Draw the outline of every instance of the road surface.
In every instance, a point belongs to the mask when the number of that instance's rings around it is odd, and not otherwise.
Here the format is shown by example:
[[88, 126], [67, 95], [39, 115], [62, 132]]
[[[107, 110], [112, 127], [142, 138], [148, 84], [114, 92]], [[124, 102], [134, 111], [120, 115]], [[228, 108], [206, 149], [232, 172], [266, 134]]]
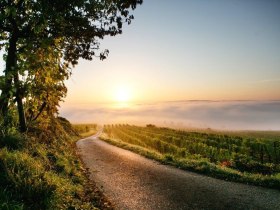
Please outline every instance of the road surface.
[[78, 151], [86, 167], [90, 170], [91, 178], [103, 192], [108, 199], [112, 202], [116, 209], [126, 209], [141, 210], [148, 209], [152, 210], [199, 209], [220, 210], [218, 209], [263, 210], [267, 209], [276, 210], [280, 209], [280, 191], [220, 180], [190, 172], [184, 171], [170, 166], [162, 165], [152, 160], [147, 159], [137, 154], [111, 145], [100, 140], [99, 141], [98, 134], [94, 136], [77, 141]]

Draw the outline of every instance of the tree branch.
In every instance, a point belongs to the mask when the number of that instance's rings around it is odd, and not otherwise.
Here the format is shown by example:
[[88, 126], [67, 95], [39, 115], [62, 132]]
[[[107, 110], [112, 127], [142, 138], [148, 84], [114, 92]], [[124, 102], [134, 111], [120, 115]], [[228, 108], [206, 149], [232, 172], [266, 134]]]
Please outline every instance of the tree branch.
[[44, 102], [43, 103], [40, 108], [38, 114], [30, 121], [34, 121], [38, 119], [37, 118], [40, 116], [47, 104], [48, 103]]

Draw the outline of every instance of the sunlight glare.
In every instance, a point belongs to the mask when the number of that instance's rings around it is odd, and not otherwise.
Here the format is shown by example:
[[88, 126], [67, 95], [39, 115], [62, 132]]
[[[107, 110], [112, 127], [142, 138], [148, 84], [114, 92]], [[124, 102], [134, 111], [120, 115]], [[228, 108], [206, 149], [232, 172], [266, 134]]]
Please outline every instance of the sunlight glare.
[[131, 93], [129, 89], [127, 87], [121, 86], [123, 87], [119, 87], [116, 92], [115, 95], [115, 99], [117, 102], [121, 102], [122, 103], [127, 102], [129, 101], [131, 97]]

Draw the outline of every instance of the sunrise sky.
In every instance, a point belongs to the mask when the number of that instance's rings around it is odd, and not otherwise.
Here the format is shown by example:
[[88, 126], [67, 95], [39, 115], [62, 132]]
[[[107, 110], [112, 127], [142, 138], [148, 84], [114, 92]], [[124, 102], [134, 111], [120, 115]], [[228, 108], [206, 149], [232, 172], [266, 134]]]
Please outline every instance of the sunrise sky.
[[[134, 12], [135, 19], [131, 25], [124, 27], [123, 34], [115, 37], [109, 37], [101, 41], [101, 48], [110, 50], [109, 57], [104, 61], [95, 60], [91, 61], [80, 60], [79, 64], [73, 69], [73, 76], [66, 82], [68, 89], [68, 94], [64, 102], [60, 102], [59, 114], [73, 122], [93, 122], [102, 124], [111, 123], [132, 123], [139, 124], [154, 123], [165, 126], [194, 127], [225, 129], [237, 129], [280, 130], [280, 1], [276, 0], [181, 0], [144, 0], [144, 4], [138, 7]], [[4, 70], [4, 61], [0, 59], [1, 72]]]
[[[91, 104], [123, 101], [138, 102], [185, 100], [280, 100], [280, 0], [236, 0], [232, 1], [216, 0], [189, 0], [185, 1], [179, 0], [144, 0], [143, 5], [139, 6], [134, 12], [135, 19], [131, 25], [124, 27], [123, 34], [115, 37], [109, 37], [101, 41], [101, 48], [110, 50], [109, 58], [104, 61], [95, 60], [91, 61], [80, 60], [79, 64], [73, 70], [73, 75], [67, 83], [68, 95], [61, 107], [77, 104]], [[0, 63], [4, 71], [4, 63], [1, 58]]]
[[134, 10], [135, 19], [131, 25], [124, 28], [124, 33], [116, 37], [107, 38], [101, 42], [101, 48], [111, 50], [108, 59], [104, 61], [82, 61], [73, 71], [73, 76], [67, 83], [69, 90], [64, 106], [77, 103], [99, 103], [116, 101], [122, 98], [132, 101], [201, 100], [280, 100], [280, 1], [246, 0], [227, 1], [219, 0], [206, 1], [202, 0], [175, 1], [163, 0], [146, 0], [143, 5]]

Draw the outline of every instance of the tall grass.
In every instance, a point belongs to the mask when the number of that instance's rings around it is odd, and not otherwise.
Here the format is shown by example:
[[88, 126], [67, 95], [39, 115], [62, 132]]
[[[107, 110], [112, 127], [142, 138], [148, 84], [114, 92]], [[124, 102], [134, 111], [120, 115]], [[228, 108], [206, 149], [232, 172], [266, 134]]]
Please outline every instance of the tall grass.
[[96, 209], [96, 207], [101, 205], [99, 200], [100, 194], [97, 195], [94, 188], [88, 186], [92, 186], [87, 177], [86, 172], [75, 152], [75, 143], [74, 139], [78, 137], [73, 135], [76, 131], [73, 130], [70, 123], [64, 118], [55, 119], [46, 127], [41, 128], [37, 126], [32, 129], [27, 135], [23, 136], [18, 134], [14, 134], [7, 136], [0, 136], [0, 209]]
[[24, 209], [23, 205], [20, 201], [16, 201], [13, 199], [13, 195], [7, 190], [4, 188], [0, 188], [0, 209], [3, 210], [22, 210]]

